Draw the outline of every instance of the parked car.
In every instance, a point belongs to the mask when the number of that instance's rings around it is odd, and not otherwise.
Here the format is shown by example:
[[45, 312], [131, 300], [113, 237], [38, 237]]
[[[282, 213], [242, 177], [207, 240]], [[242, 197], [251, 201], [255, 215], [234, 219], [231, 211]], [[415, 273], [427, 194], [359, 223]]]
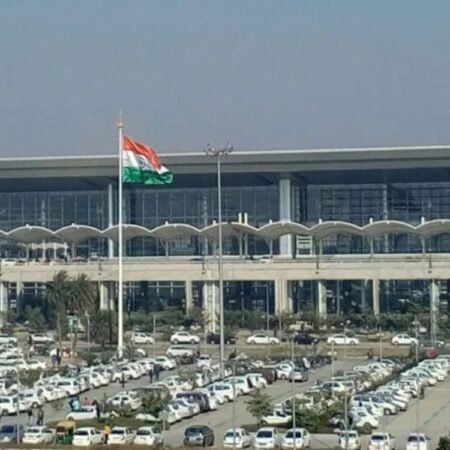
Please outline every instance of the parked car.
[[339, 446], [341, 450], [361, 450], [361, 440], [359, 435], [356, 430], [349, 430], [347, 431], [341, 431], [338, 436]]
[[[220, 344], [220, 334], [214, 333], [209, 333], [207, 336], [207, 343], [210, 344]], [[227, 344], [232, 345], [236, 344], [237, 341], [235, 336], [226, 334], [224, 336], [224, 343]]]
[[292, 415], [287, 414], [283, 411], [278, 409], [276, 409], [269, 414], [262, 417], [262, 424], [272, 426], [280, 426], [288, 424], [292, 419]]
[[43, 426], [32, 426], [28, 427], [24, 434], [22, 441], [25, 444], [50, 444], [54, 442], [55, 436], [55, 429], [50, 428]]
[[275, 337], [271, 337], [265, 334], [253, 334], [247, 338], [246, 343], [250, 345], [256, 345], [260, 344], [260, 345], [264, 344], [266, 345], [268, 344], [273, 345], [280, 344], [280, 340], [279, 339]]
[[204, 425], [195, 425], [189, 427], [185, 430], [184, 437], [184, 445], [193, 446], [214, 446], [214, 434], [213, 430], [209, 427]]
[[414, 337], [412, 337], [405, 333], [401, 333], [394, 336], [391, 341], [392, 345], [397, 345], [395, 346], [403, 345], [407, 345], [409, 346], [414, 345], [418, 345], [418, 340]]
[[193, 357], [194, 353], [193, 349], [187, 347], [182, 345], [172, 345], [166, 350], [166, 355], [171, 358], [184, 357], [188, 356], [189, 357]]
[[80, 409], [72, 411], [67, 414], [66, 419], [67, 420], [73, 421], [88, 420], [96, 418], [97, 414], [96, 413], [96, 407], [91, 405], [86, 405], [88, 406], [82, 406]]
[[158, 356], [154, 358], [155, 362], [159, 365], [165, 370], [172, 370], [176, 368], [176, 361], [172, 358], [167, 357], [169, 356]]
[[413, 433], [408, 436], [406, 446], [406, 450], [430, 450], [431, 448], [431, 441], [429, 437], [425, 434], [423, 433]]
[[311, 438], [310, 434], [305, 428], [291, 428], [286, 432], [281, 440], [281, 447], [283, 450], [290, 449], [294, 448], [294, 443], [296, 448], [310, 448]]
[[396, 446], [395, 438], [392, 434], [388, 433], [376, 433], [371, 436], [368, 449], [371, 450], [395, 450]]
[[6, 443], [13, 442], [17, 443], [17, 437], [19, 437], [19, 442], [22, 442], [23, 437], [25, 431], [23, 425], [19, 425], [19, 431], [16, 424], [5, 424], [0, 427], [0, 443]]
[[251, 447], [252, 443], [252, 435], [242, 428], [236, 428], [234, 429], [230, 429], [225, 432], [223, 442], [223, 448], [236, 448], [243, 449], [241, 448]]
[[34, 345], [38, 344], [48, 344], [53, 343], [54, 339], [50, 336], [44, 333], [35, 333], [30, 336], [31, 341]]
[[175, 333], [170, 337], [170, 342], [173, 344], [199, 344], [200, 340], [199, 336], [195, 335], [192, 334], [186, 331], [179, 331]]
[[292, 369], [292, 370], [289, 375], [289, 381], [292, 382], [296, 382], [301, 381], [299, 382], [304, 382], [308, 381], [309, 377], [309, 375], [308, 370], [301, 366], [297, 366]]
[[0, 344], [13, 344], [17, 345], [17, 338], [8, 334], [0, 333]]
[[134, 439], [133, 444], [137, 445], [158, 446], [163, 444], [163, 437], [160, 428], [157, 426], [144, 426], [137, 429], [135, 438]]
[[134, 440], [135, 436], [133, 431], [126, 427], [114, 426], [111, 431], [108, 438], [108, 445], [119, 444], [132, 444]]
[[327, 339], [327, 344], [330, 345], [358, 345], [360, 342], [358, 338], [354, 337], [350, 337], [344, 334], [337, 334], [335, 335], [329, 336]]
[[105, 437], [104, 432], [93, 427], [82, 427], [74, 430], [72, 445], [75, 446], [90, 446], [103, 444], [105, 441]]
[[272, 427], [264, 427], [257, 430], [254, 437], [253, 446], [255, 450], [263, 448], [269, 448], [273, 449], [279, 447], [280, 443], [280, 437], [276, 428]]

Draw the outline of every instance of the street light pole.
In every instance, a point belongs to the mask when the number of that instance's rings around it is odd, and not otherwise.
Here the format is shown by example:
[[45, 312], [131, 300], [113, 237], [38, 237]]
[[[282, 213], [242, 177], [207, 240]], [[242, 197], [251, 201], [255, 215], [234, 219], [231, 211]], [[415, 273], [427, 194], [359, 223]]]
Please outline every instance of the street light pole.
[[269, 335], [270, 327], [269, 308], [269, 286], [266, 282], [265, 286], [266, 296], [266, 323], [267, 343], [267, 359], [269, 359], [270, 353], [270, 342]]
[[225, 374], [224, 368], [225, 356], [224, 321], [223, 280], [223, 250], [222, 215], [221, 175], [221, 157], [229, 155], [233, 151], [233, 147], [229, 146], [221, 148], [217, 148], [211, 147], [209, 144], [204, 150], [207, 155], [217, 158], [217, 189], [218, 199], [217, 197], [218, 205], [218, 245], [219, 249], [218, 262], [219, 290], [219, 317], [220, 339], [220, 367], [221, 377], [224, 378]]

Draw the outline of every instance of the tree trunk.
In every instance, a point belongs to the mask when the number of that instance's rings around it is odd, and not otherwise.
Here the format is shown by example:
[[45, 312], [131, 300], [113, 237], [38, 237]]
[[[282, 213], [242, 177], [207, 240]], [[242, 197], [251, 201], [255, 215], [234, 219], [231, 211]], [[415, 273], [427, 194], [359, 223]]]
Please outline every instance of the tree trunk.
[[78, 324], [77, 327], [73, 333], [72, 340], [72, 358], [74, 358], [76, 350], [78, 337]]
[[62, 353], [62, 330], [61, 319], [61, 315], [59, 311], [57, 314], [57, 328], [59, 347], [59, 348]]

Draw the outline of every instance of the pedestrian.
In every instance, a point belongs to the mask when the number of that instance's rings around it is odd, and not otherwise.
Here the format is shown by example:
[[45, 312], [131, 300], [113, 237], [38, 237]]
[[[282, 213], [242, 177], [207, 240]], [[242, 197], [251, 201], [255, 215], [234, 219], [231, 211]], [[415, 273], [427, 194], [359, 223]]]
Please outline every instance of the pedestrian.
[[108, 422], [107, 422], [104, 427], [103, 430], [105, 438], [105, 444], [108, 444], [109, 436], [109, 435], [111, 432], [111, 428]]
[[44, 412], [41, 406], [39, 406], [37, 414], [37, 424], [38, 426], [42, 426], [44, 422]]
[[31, 405], [27, 410], [28, 422], [28, 426], [34, 425], [33, 424], [33, 411]]
[[149, 382], [152, 383], [153, 383], [153, 367], [150, 367], [148, 372], [149, 378]]
[[126, 383], [125, 377], [125, 373], [123, 372], [122, 371], [121, 378], [121, 384], [122, 388], [124, 388]]
[[155, 370], [154, 373], [156, 381], [159, 381], [160, 370], [160, 366], [159, 363], [156, 363], [154, 367]]
[[94, 406], [95, 407], [97, 419], [101, 418], [100, 417], [100, 405], [99, 403], [95, 398], [92, 402], [92, 406]]
[[425, 398], [425, 387], [423, 386], [421, 386], [420, 391], [420, 398], [423, 399]]
[[79, 411], [81, 406], [81, 402], [80, 401], [79, 396], [78, 396], [74, 398], [72, 403], [73, 405], [73, 410], [75, 411]]
[[200, 356], [200, 346], [198, 346], [197, 349], [196, 356], [198, 360]]
[[91, 404], [88, 398], [86, 396], [83, 402], [83, 406], [90, 406]]

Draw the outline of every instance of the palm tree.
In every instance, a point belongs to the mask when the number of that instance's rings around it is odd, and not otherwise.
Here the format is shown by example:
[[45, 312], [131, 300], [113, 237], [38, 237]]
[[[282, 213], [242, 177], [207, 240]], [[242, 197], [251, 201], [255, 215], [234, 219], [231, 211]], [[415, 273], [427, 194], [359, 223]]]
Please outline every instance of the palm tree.
[[[70, 294], [68, 308], [78, 319], [84, 318], [87, 314], [91, 315], [95, 311], [97, 295], [96, 290], [93, 284], [89, 279], [86, 274], [81, 274], [70, 281]], [[71, 330], [73, 334], [72, 343], [72, 354], [74, 354], [76, 349], [78, 333], [78, 323], [74, 330]]]
[[112, 311], [98, 311], [90, 318], [91, 336], [93, 342], [99, 343], [104, 350], [107, 342], [116, 341], [117, 339], [117, 320], [116, 313]]
[[70, 285], [71, 285], [69, 277], [66, 271], [60, 271], [55, 274], [51, 282], [47, 283], [47, 301], [50, 307], [54, 310], [56, 317], [56, 326], [59, 344], [59, 348], [62, 349], [63, 327], [63, 321], [66, 315], [68, 305], [70, 296]]

